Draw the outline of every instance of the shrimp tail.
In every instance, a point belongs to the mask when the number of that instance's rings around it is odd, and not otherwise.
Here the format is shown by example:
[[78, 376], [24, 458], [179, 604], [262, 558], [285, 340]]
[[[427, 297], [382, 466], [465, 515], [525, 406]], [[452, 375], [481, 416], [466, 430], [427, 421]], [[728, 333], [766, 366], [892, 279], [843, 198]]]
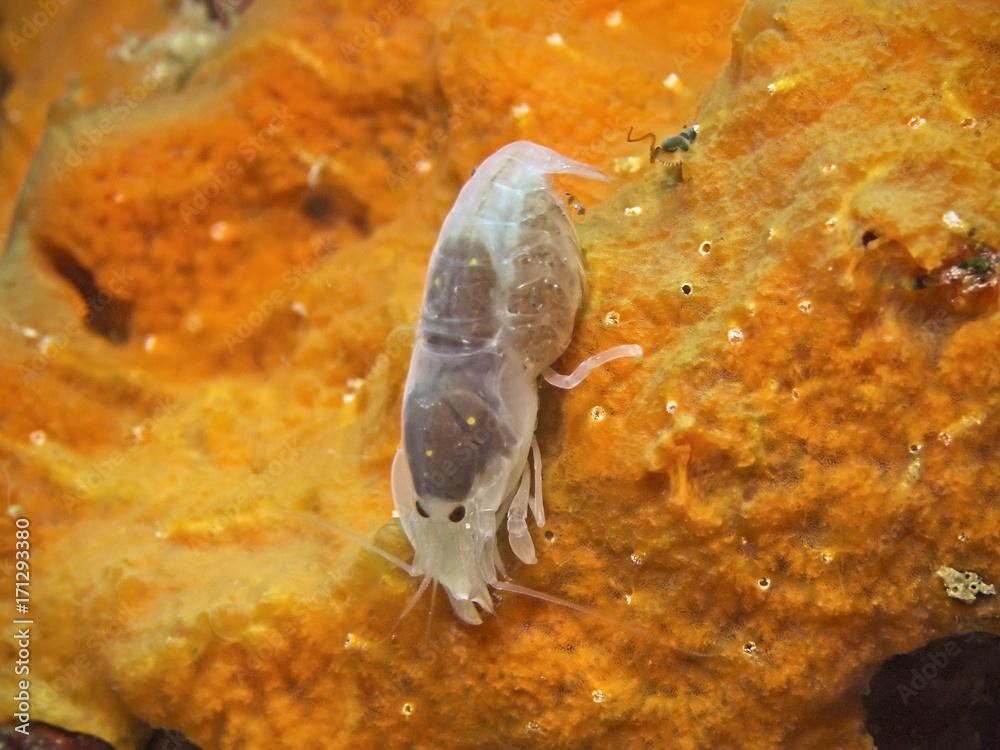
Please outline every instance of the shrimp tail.
[[515, 141], [497, 151], [490, 159], [497, 158], [513, 158], [543, 173], [550, 174], [573, 174], [599, 181], [608, 181], [608, 177], [594, 167], [585, 163], [568, 158], [549, 148], [527, 141]]

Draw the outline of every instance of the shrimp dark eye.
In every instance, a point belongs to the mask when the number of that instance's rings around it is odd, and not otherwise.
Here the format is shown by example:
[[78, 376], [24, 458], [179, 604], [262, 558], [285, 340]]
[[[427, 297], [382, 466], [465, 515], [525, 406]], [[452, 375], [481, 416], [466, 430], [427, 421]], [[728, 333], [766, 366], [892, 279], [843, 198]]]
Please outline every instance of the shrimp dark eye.
[[456, 523], [460, 521], [465, 517], [466, 511], [464, 506], [459, 506], [454, 508], [449, 515], [449, 520]]
[[417, 511], [421, 516], [429, 519], [430, 515], [423, 507], [418, 500], [415, 505]]

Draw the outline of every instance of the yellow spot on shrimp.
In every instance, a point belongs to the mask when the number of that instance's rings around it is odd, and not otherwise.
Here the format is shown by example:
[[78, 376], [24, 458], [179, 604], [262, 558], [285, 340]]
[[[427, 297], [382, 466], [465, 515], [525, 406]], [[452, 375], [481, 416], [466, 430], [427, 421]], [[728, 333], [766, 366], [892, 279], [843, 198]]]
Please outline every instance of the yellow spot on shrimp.
[[469, 416], [466, 420], [467, 425], [472, 426], [476, 425], [476, 421], [475, 417]]
[[429, 458], [433, 456], [433, 450], [429, 449], [425, 451], [425, 456]]
[[469, 260], [469, 266], [477, 266], [478, 264], [478, 259], [474, 257]]

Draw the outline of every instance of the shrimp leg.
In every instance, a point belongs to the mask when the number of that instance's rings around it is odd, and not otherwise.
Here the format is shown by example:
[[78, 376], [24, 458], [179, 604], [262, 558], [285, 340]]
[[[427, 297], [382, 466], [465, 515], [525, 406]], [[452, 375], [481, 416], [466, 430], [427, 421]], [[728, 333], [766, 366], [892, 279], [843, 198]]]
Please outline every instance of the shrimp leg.
[[534, 546], [527, 527], [526, 518], [528, 510], [529, 490], [529, 469], [526, 465], [522, 475], [518, 490], [511, 502], [507, 516], [507, 526], [510, 546], [517, 557], [527, 564], [533, 564], [537, 562]]
[[640, 345], [631, 344], [613, 347], [585, 360], [569, 375], [563, 375], [557, 372], [550, 367], [542, 375], [545, 381], [553, 386], [564, 389], [572, 389], [578, 385], [593, 371], [604, 364], [613, 360], [626, 357], [641, 357], [644, 353]]
[[545, 515], [543, 502], [542, 485], [541, 460], [540, 449], [536, 438], [533, 435], [531, 447], [531, 459], [533, 470], [533, 488], [530, 500], [530, 507], [535, 519], [537, 526], [542, 527], [545, 525]]

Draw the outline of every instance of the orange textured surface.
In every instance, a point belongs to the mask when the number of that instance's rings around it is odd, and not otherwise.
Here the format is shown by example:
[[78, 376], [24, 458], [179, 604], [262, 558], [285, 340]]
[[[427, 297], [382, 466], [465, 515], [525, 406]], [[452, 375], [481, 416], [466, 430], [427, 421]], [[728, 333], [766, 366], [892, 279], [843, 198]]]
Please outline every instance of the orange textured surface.
[[[118, 4], [77, 0], [7, 0], [0, 12], [0, 90], [9, 87], [2, 99], [2, 137], [0, 141], [0, 231], [6, 233], [11, 223], [14, 206], [32, 157], [48, 125], [62, 123], [90, 108], [127, 97], [130, 88], [140, 82], [147, 66], [163, 60], [162, 55], [127, 62], [123, 57], [135, 44], [130, 40], [155, 35], [169, 25], [168, 3], [146, 2]], [[90, 145], [100, 145], [105, 131], [96, 131]]]
[[[179, 729], [202, 747], [869, 747], [860, 698], [880, 662], [945, 634], [998, 628], [996, 597], [965, 605], [949, 599], [934, 572], [944, 564], [999, 579], [1000, 312], [997, 299], [1000, 81], [1000, 21], [991, 2], [769, 2], [618, 6], [601, 2], [337, 2], [257, 0], [229, 35], [172, 4], [136, 4], [134, 23], [149, 50], [179, 50], [180, 63], [144, 85], [148, 56], [117, 73], [139, 87], [125, 104], [98, 86], [86, 103], [108, 105], [51, 123], [0, 262], [0, 386], [6, 394], [0, 445], [10, 503], [32, 520], [32, 604], [45, 624], [33, 641], [34, 717], [136, 747], [151, 725]], [[425, 267], [439, 224], [469, 170], [502, 143], [531, 138], [611, 173], [610, 186], [568, 185], [591, 209], [580, 229], [591, 295], [561, 369], [615, 343], [642, 343], [645, 359], [614, 363], [568, 394], [542, 387], [539, 423], [550, 525], [533, 533], [540, 563], [513, 570], [516, 582], [592, 605], [634, 630], [508, 595], [483, 627], [462, 626], [440, 600], [429, 621], [415, 613], [387, 638], [417, 583], [323, 528], [277, 512], [284, 508], [336, 520], [405, 558], [408, 546], [390, 517], [389, 462], [397, 444], [399, 403]], [[624, 141], [630, 125], [666, 137], [697, 120], [701, 131], [682, 168], [649, 163], [644, 145]], [[44, 109], [18, 76], [6, 98]], [[0, 547], [12, 560], [13, 522]], [[73, 144], [103, 134], [85, 155]], [[99, 66], [80, 77], [107, 82]]]

